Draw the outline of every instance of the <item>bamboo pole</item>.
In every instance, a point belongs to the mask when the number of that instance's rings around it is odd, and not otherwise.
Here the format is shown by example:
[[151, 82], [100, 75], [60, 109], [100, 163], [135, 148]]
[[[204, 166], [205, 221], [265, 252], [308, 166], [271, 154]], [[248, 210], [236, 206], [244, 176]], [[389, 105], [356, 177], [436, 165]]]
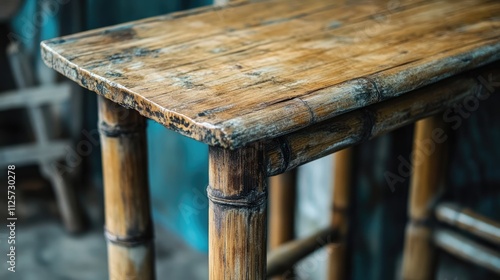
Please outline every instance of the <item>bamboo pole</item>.
[[[296, 169], [288, 172], [275, 176], [269, 178], [269, 194], [270, 198], [269, 207], [269, 221], [268, 225], [269, 231], [269, 247], [271, 251], [294, 238], [294, 228], [296, 188]], [[280, 277], [276, 277], [273, 279], [285, 279], [293, 275], [293, 271], [290, 270], [283, 273], [287, 274]]]
[[459, 235], [448, 230], [438, 229], [433, 234], [433, 242], [440, 248], [457, 257], [480, 266], [488, 269], [500, 275], [500, 253], [499, 253]]
[[347, 241], [349, 224], [347, 211], [348, 211], [350, 195], [349, 189], [351, 184], [351, 179], [352, 156], [353, 148], [348, 148], [334, 153], [334, 174], [331, 221], [331, 226], [339, 232], [339, 242], [331, 244], [328, 247], [329, 258], [328, 275], [328, 279], [333, 280], [347, 279], [347, 271], [349, 264], [347, 256]]
[[406, 230], [403, 265], [402, 271], [404, 280], [421, 280], [433, 278], [434, 248], [431, 243], [432, 233], [429, 224], [429, 220], [432, 214], [432, 204], [443, 182], [444, 174], [445, 143], [442, 141], [443, 137], [435, 138], [437, 131], [443, 131], [444, 124], [439, 116], [433, 116], [417, 122], [415, 128], [412, 163], [413, 167], [413, 174], [411, 180], [409, 199], [409, 221]]
[[[474, 97], [483, 83], [477, 77], [487, 77], [492, 80], [500, 79], [500, 69], [493, 66], [482, 67], [475, 72], [464, 73], [414, 91], [405, 95], [341, 115], [277, 138], [268, 141], [266, 148], [268, 157], [266, 163], [267, 175], [272, 176], [292, 169], [298, 166], [340, 150], [363, 142], [383, 134], [446, 110], [467, 98]], [[477, 97], [479, 101], [484, 99]]]
[[207, 194], [210, 200], [209, 207], [209, 279], [213, 280], [232, 279], [245, 279], [250, 280], [265, 279], [266, 261], [266, 178], [263, 167], [263, 161], [264, 155], [261, 143], [256, 143], [237, 150], [230, 150], [217, 147], [209, 147], [209, 186], [207, 190]]
[[150, 216], [145, 129], [145, 119], [135, 111], [123, 108], [103, 97], [99, 97], [99, 125], [100, 129], [104, 183], [105, 211], [105, 234], [107, 239], [109, 274], [109, 279], [138, 279], [143, 280], [154, 279], [154, 255], [152, 237], [152, 224]]
[[453, 203], [442, 203], [437, 206], [435, 211], [437, 219], [450, 225], [455, 226], [466, 231], [496, 244], [500, 245], [500, 223], [478, 214], [467, 208], [463, 208]]
[[[332, 228], [328, 227], [313, 234], [305, 238], [291, 241], [286, 243], [271, 251], [267, 257], [267, 276], [270, 277], [282, 274], [288, 270], [299, 261], [316, 250], [326, 245], [338, 240], [338, 232]], [[296, 279], [294, 278], [286, 278], [289, 279]]]

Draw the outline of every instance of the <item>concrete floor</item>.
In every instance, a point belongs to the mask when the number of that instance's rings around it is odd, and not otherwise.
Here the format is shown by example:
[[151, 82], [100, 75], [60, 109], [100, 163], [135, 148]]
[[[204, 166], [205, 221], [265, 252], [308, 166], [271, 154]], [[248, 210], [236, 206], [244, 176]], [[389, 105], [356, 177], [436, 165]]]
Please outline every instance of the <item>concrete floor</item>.
[[[16, 273], [7, 270], [7, 265], [5, 261], [1, 261], [0, 279], [7, 280], [42, 280], [46, 279], [55, 280], [68, 280], [72, 279], [87, 280], [107, 279], [107, 263], [106, 246], [102, 232], [97, 226], [91, 231], [78, 236], [69, 236], [57, 221], [45, 221], [36, 224], [22, 225], [17, 229], [16, 240], [17, 247], [16, 256]], [[199, 253], [188, 247], [177, 237], [167, 231], [161, 229], [156, 231], [156, 246], [157, 264], [156, 268], [158, 279], [194, 279], [207, 279], [207, 260], [206, 255]], [[4, 242], [1, 246], [4, 253], [5, 244]]]
[[[89, 226], [86, 232], [76, 235], [67, 234], [58, 218], [59, 213], [53, 196], [44, 191], [25, 191], [16, 193], [16, 213], [18, 217], [16, 229], [16, 273], [8, 272], [7, 255], [8, 246], [7, 242], [6, 211], [0, 211], [0, 221], [6, 221], [0, 224], [0, 280], [99, 280], [108, 279], [106, 245], [103, 232], [102, 197], [98, 196], [94, 188], [90, 188], [82, 197]], [[182, 280], [199, 280], [208, 279], [208, 262], [207, 255], [194, 250], [186, 245], [181, 238], [159, 226], [155, 226], [155, 241], [156, 267], [157, 279]], [[0, 209], [6, 209], [5, 196], [0, 196]], [[30, 183], [25, 183], [20, 189], [29, 190]], [[31, 185], [40, 184], [36, 182]]]

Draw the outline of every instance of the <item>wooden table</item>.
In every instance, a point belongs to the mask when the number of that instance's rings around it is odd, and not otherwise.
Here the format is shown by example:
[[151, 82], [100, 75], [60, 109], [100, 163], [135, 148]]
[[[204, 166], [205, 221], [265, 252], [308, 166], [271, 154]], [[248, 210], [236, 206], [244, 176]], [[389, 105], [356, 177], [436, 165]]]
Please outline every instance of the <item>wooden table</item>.
[[99, 109], [105, 191], [106, 225], [111, 279], [154, 279], [152, 228], [149, 209], [145, 138], [145, 118], [150, 118], [179, 133], [210, 145], [209, 152], [209, 269], [210, 279], [264, 279], [266, 272], [266, 178], [440, 112], [467, 98], [480, 98], [477, 89], [486, 86], [480, 78], [498, 79], [500, 52], [500, 1], [421, 1], [415, 0], [391, 1], [306, 1], [272, 0], [236, 2], [225, 6], [208, 7], [160, 16], [58, 38], [42, 42], [42, 57], [46, 64], [82, 86], [99, 94]]

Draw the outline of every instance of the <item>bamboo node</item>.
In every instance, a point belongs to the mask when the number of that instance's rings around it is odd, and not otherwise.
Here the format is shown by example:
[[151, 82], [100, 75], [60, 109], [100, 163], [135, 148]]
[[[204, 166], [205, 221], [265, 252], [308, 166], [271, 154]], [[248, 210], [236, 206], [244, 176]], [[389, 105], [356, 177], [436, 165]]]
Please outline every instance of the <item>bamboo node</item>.
[[128, 135], [140, 133], [144, 127], [144, 125], [143, 124], [121, 125], [110, 125], [104, 122], [100, 122], [99, 125], [99, 131], [101, 135], [108, 137], [119, 137], [124, 135]]
[[142, 234], [134, 236], [131, 236], [123, 237], [110, 233], [105, 227], [104, 232], [104, 233], [106, 240], [112, 243], [123, 246], [128, 247], [134, 247], [149, 243], [151, 242], [153, 238], [153, 234], [151, 229], [150, 228]]
[[235, 208], [247, 208], [258, 207], [265, 203], [267, 196], [265, 192], [252, 191], [245, 195], [231, 196], [223, 196], [219, 191], [212, 188], [209, 185], [207, 188], [207, 195], [210, 201], [215, 204], [227, 206]]
[[331, 210], [335, 213], [340, 213], [344, 214], [347, 213], [348, 207], [344, 206], [336, 205], [335, 204], [331, 206]]
[[431, 219], [427, 218], [410, 218], [409, 223], [412, 227], [421, 227], [432, 228], [433, 225], [432, 224]]

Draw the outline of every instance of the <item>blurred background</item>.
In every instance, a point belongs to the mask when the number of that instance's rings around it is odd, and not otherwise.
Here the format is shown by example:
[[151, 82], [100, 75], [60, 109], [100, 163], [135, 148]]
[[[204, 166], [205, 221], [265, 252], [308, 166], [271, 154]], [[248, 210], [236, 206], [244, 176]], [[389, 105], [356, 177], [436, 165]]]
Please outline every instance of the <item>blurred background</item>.
[[[17, 271], [14, 275], [7, 271], [7, 264], [2, 261], [0, 267], [0, 279], [107, 279], [106, 253], [103, 232], [103, 204], [99, 138], [97, 132], [96, 96], [68, 81], [44, 65], [40, 59], [39, 42], [45, 39], [184, 9], [213, 4], [211, 0], [107, 0], [0, 0], [0, 169], [0, 182], [6, 182], [6, 165], [16, 164], [17, 236]], [[207, 210], [208, 204], [205, 192], [208, 180], [208, 146], [169, 131], [155, 122], [149, 121], [147, 130], [152, 209], [156, 230], [157, 278], [159, 279], [207, 279]], [[352, 230], [349, 274], [354, 279], [397, 279], [401, 263], [407, 217], [408, 179], [390, 188], [383, 173], [397, 170], [400, 156], [410, 158], [414, 126], [408, 126], [354, 148]], [[499, 94], [493, 94], [487, 102], [483, 102], [450, 136], [450, 156], [445, 190], [440, 199], [453, 201], [500, 222], [500, 131]], [[306, 236], [328, 225], [330, 219], [323, 214], [330, 212], [333, 161], [331, 156], [299, 167], [295, 230], [295, 237]], [[500, 279], [490, 272], [440, 252], [437, 261], [439, 279]], [[297, 279], [325, 279], [327, 254], [325, 250], [319, 250], [296, 266]], [[6, 230], [3, 226], [0, 230], [0, 255], [7, 251]], [[6, 195], [0, 196], [0, 220], [5, 221], [7, 216]]]

